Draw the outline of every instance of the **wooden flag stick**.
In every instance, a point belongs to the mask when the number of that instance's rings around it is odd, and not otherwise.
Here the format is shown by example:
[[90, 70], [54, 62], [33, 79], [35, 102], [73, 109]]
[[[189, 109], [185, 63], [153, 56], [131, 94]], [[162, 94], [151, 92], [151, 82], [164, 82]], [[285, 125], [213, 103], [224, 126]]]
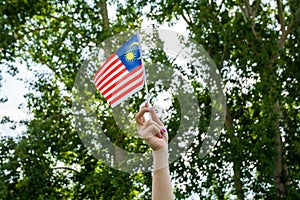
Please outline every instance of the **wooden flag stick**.
[[141, 62], [143, 70], [144, 78], [145, 85], [146, 97], [146, 102], [147, 102], [149, 106], [151, 106], [150, 103], [150, 97], [148, 89], [147, 81], [147, 77], [145, 68], [143, 58], [143, 53], [141, 44], [140, 39], [140, 35], [138, 30], [136, 30], [137, 38], [138, 36], [138, 41], [140, 49], [140, 52]]

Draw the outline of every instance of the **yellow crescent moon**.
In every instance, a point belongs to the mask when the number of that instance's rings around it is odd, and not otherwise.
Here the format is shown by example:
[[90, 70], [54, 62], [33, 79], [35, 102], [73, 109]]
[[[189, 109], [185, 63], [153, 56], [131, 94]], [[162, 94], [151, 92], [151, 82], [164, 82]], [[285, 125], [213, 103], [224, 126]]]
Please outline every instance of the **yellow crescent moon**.
[[137, 45], [139, 48], [139, 43], [138, 42], [134, 42], [130, 44], [129, 49], [131, 48], [135, 45]]
[[[131, 50], [131, 48], [135, 45], [139, 46], [137, 47], [140, 48], [140, 46], [138, 42], [134, 42], [132, 43], [131, 43], [128, 49]], [[136, 59], [141, 59], [141, 54], [139, 58]]]

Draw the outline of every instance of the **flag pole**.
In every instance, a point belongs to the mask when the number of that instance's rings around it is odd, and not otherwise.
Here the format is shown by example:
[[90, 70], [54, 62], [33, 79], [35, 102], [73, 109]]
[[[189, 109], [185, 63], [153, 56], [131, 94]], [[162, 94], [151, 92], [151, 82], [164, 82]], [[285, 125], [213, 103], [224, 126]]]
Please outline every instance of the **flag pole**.
[[148, 104], [149, 107], [150, 105], [150, 97], [147, 84], [147, 79], [146, 72], [143, 59], [143, 53], [141, 44], [140, 39], [140, 37], [139, 30], [136, 30], [136, 32], [137, 36], [140, 49], [140, 54], [142, 67], [143, 69], [144, 79], [145, 85], [146, 97], [146, 101]]

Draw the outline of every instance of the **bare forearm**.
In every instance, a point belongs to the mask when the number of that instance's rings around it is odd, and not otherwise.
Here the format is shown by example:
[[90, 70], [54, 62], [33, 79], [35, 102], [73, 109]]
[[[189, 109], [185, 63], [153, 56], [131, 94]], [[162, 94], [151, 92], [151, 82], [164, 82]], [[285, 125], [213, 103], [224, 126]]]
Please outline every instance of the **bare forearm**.
[[[137, 121], [139, 135], [144, 138], [147, 143], [153, 151], [154, 167], [153, 171], [152, 190], [152, 200], [173, 200], [174, 198], [171, 183], [169, 170], [168, 159], [168, 133], [162, 122], [158, 118], [155, 112], [147, 102], [136, 115], [136, 123]], [[147, 112], [151, 113], [152, 119], [146, 120], [144, 115]]]
[[165, 167], [165, 168], [157, 170], [153, 172], [153, 180], [152, 185], [153, 183], [152, 196], [152, 200], [173, 200], [174, 198], [172, 190], [172, 188], [169, 173], [169, 167]]
[[171, 182], [169, 169], [168, 160], [168, 152], [167, 147], [162, 149], [161, 149], [157, 152], [153, 152], [154, 163], [154, 167], [152, 185], [152, 200], [173, 200], [174, 198]]

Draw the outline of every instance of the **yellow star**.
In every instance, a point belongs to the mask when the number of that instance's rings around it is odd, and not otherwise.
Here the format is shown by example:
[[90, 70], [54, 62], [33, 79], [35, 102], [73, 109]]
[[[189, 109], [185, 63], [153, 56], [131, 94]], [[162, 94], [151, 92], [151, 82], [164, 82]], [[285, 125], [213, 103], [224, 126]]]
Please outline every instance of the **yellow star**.
[[128, 51], [125, 56], [125, 59], [128, 61], [133, 61], [135, 59], [135, 55], [132, 51]]

